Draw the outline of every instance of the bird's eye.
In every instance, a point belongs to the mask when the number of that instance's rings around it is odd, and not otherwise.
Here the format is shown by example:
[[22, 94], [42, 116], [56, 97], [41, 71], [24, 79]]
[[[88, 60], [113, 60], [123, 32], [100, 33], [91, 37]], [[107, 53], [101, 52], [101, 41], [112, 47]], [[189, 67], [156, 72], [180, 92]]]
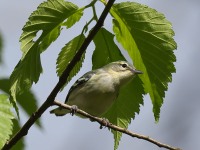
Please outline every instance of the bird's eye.
[[127, 64], [121, 64], [122, 67], [125, 68], [127, 67]]

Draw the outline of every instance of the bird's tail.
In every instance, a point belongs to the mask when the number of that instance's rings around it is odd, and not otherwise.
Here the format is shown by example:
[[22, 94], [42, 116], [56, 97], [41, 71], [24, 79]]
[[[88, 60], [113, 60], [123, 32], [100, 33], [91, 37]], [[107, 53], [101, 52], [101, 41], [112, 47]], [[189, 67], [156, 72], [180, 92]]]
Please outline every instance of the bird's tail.
[[57, 116], [63, 116], [67, 114], [68, 112], [69, 114], [69, 110], [59, 107], [50, 111], [51, 114], [55, 114]]

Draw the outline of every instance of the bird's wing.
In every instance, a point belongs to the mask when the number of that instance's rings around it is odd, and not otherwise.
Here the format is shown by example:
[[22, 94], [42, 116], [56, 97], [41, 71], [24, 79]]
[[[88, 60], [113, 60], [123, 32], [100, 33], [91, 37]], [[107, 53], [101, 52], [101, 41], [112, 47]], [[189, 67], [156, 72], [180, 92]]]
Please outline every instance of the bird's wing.
[[65, 104], [68, 100], [69, 96], [71, 92], [79, 86], [82, 85], [88, 81], [96, 72], [95, 70], [88, 72], [78, 79], [72, 86], [69, 91], [67, 96], [65, 100]]

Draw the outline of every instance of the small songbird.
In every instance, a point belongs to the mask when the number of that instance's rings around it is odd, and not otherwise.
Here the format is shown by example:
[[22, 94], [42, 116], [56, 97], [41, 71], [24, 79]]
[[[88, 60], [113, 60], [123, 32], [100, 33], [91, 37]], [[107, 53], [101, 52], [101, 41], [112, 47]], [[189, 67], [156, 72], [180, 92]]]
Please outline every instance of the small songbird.
[[[129, 63], [125, 61], [115, 61], [117, 62], [113, 62], [106, 65], [101, 68], [94, 70], [88, 72], [78, 79], [71, 88], [66, 98], [65, 103], [69, 105], [73, 105], [94, 116], [100, 117], [109, 110], [109, 109], [113, 104], [117, 98], [119, 94], [120, 90], [121, 87], [126, 84], [133, 79], [136, 74], [142, 74], [142, 72], [138, 70], [132, 65]], [[62, 116], [70, 112], [70, 111], [61, 107], [51, 110], [50, 113], [52, 113], [56, 115], [57, 116]]]

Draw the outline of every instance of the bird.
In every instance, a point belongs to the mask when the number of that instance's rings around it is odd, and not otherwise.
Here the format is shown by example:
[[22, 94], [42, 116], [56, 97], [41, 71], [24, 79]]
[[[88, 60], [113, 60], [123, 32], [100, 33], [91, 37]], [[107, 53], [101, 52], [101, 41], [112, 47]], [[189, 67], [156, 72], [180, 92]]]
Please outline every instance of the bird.
[[[90, 71], [86, 73], [75, 82], [70, 89], [67, 96], [65, 100], [65, 103], [72, 106], [76, 106], [76, 108], [80, 109], [94, 116], [99, 117], [103, 116], [103, 114], [104, 114], [109, 110], [116, 100], [120, 92], [120, 89], [129, 82], [138, 74], [142, 74], [142, 71], [136, 69], [133, 65], [126, 61], [119, 60], [119, 61], [112, 62], [98, 69]], [[57, 116], [62, 116], [67, 114], [71, 112], [70, 111], [66, 109], [61, 107], [58, 107], [50, 111], [51, 114], [55, 114]]]

